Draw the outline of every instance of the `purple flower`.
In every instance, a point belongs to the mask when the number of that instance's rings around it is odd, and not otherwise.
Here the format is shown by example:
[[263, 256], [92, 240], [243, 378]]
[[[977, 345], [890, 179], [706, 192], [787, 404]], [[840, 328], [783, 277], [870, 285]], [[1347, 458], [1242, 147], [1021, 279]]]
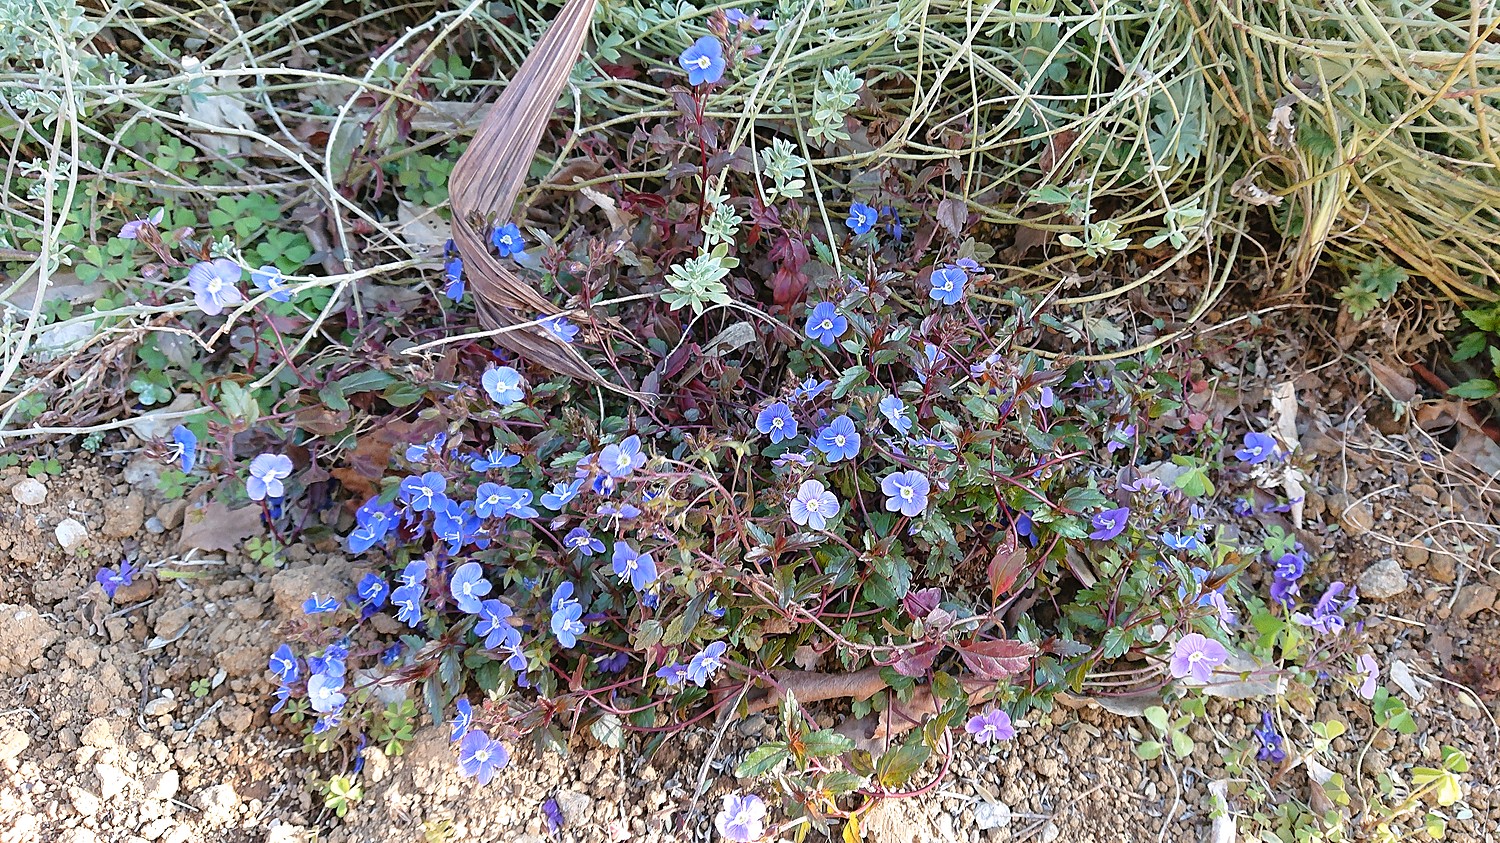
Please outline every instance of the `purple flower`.
[[580, 329], [570, 321], [563, 316], [557, 315], [542, 320], [539, 324], [554, 337], [564, 343], [573, 343]]
[[658, 573], [654, 560], [650, 553], [640, 553], [623, 540], [616, 543], [613, 550], [612, 565], [614, 573], [622, 579], [629, 582], [634, 590], [642, 591], [657, 579]]
[[339, 608], [339, 603], [332, 595], [321, 599], [317, 593], [313, 593], [303, 604], [303, 611], [305, 615], [310, 615], [336, 612]]
[[291, 459], [287, 455], [264, 453], [255, 457], [251, 462], [249, 468], [250, 477], [246, 481], [246, 493], [250, 500], [260, 501], [269, 498], [280, 498], [285, 494], [282, 480], [290, 476], [293, 466]]
[[1180, 679], [1190, 676], [1198, 683], [1205, 684], [1211, 682], [1213, 669], [1225, 663], [1228, 659], [1228, 652], [1222, 644], [1199, 633], [1194, 632], [1181, 637], [1173, 648], [1170, 664], [1171, 673], [1176, 678]]
[[1274, 565], [1273, 576], [1277, 579], [1292, 581], [1298, 580], [1305, 574], [1305, 561], [1299, 553], [1288, 553], [1281, 556]]
[[814, 444], [817, 449], [823, 453], [829, 463], [835, 463], [845, 459], [852, 459], [857, 456], [861, 443], [861, 438], [852, 420], [846, 415], [840, 415], [834, 419], [818, 433]]
[[929, 277], [930, 290], [929, 295], [932, 300], [948, 305], [955, 305], [963, 299], [968, 276], [962, 268], [954, 265], [946, 265], [932, 271]]
[[268, 670], [275, 676], [278, 683], [282, 685], [288, 685], [296, 681], [299, 677], [299, 664], [295, 655], [287, 643], [282, 643], [273, 653], [268, 662]]
[[760, 19], [756, 13], [746, 13], [738, 8], [725, 10], [726, 22], [733, 27], [741, 28], [748, 27], [757, 31], [766, 29], [769, 25], [767, 21]]
[[882, 479], [881, 488], [886, 497], [885, 506], [888, 511], [899, 512], [906, 517], [914, 517], [923, 513], [927, 505], [930, 488], [930, 482], [926, 476], [916, 471], [893, 472]]
[[1356, 665], [1362, 680], [1358, 690], [1361, 697], [1367, 700], [1373, 700], [1379, 685], [1380, 666], [1372, 654], [1366, 653], [1360, 655], [1356, 661]]
[[516, 223], [507, 223], [506, 225], [495, 228], [492, 232], [490, 238], [500, 257], [511, 257], [523, 254], [525, 246], [523, 238]]
[[805, 332], [808, 337], [815, 340], [825, 347], [833, 347], [839, 337], [848, 329], [848, 319], [839, 313], [832, 302], [821, 302], [812, 308], [806, 323]]
[[1111, 434], [1106, 445], [1107, 452], [1111, 453], [1129, 447], [1130, 441], [1136, 436], [1137, 430], [1135, 424], [1123, 425], [1117, 424], [1115, 429]]
[[494, 402], [503, 407], [522, 401], [525, 396], [521, 373], [508, 365], [489, 369], [482, 375], [481, 382], [483, 389]]
[[132, 584], [138, 569], [134, 568], [128, 559], [122, 559], [118, 571], [102, 567], [96, 574], [96, 580], [104, 591], [109, 599], [113, 600], [118, 589]]
[[484, 578], [482, 566], [477, 562], [470, 561], [459, 566], [454, 572], [450, 580], [450, 592], [459, 610], [468, 614], [477, 614], [480, 610], [482, 598], [492, 590], [492, 584]]
[[1113, 539], [1122, 533], [1127, 525], [1131, 512], [1130, 507], [1122, 507], [1114, 509], [1106, 510], [1094, 515], [1090, 521], [1095, 530], [1090, 533], [1089, 537], [1096, 540], [1105, 541]]
[[822, 483], [816, 480], [806, 480], [801, 485], [789, 508], [792, 521], [799, 526], [805, 526], [813, 530], [823, 530], [829, 520], [835, 517], [839, 511], [839, 503], [834, 495], [826, 489]]
[[751, 843], [760, 839], [765, 835], [764, 821], [767, 811], [766, 805], [760, 797], [754, 794], [739, 795], [731, 794], [723, 797], [721, 809], [715, 817], [714, 824], [716, 829], [724, 839], [736, 843]]
[[580, 603], [572, 597], [574, 587], [571, 582], [564, 582], [558, 587], [551, 601], [552, 616], [550, 622], [550, 628], [562, 646], [566, 649], [576, 646], [578, 636], [584, 633], [585, 628], [581, 621], [583, 609]]
[[181, 469], [184, 474], [191, 473], [196, 461], [198, 442], [196, 435], [188, 428], [179, 424], [172, 429], [171, 436], [174, 444], [173, 451], [178, 458]]
[[758, 415], [756, 423], [757, 430], [763, 434], [769, 434], [773, 444], [796, 437], [798, 432], [798, 425], [787, 404], [783, 402], [776, 402], [762, 410]]
[[554, 834], [563, 826], [565, 819], [557, 803], [555, 798], [548, 798], [542, 802], [542, 810], [547, 822], [548, 830], [549, 834]]
[[592, 556], [604, 552], [604, 546], [602, 542], [593, 536], [584, 527], [577, 527], [564, 536], [563, 543], [565, 548], [576, 551], [583, 556]]
[[219, 258], [211, 261], [199, 262], [188, 271], [187, 282], [195, 297], [196, 305], [206, 314], [212, 316], [220, 314], [226, 307], [242, 303], [245, 299], [237, 286], [244, 270], [232, 260]]
[[1292, 620], [1297, 624], [1312, 629], [1322, 635], [1334, 636], [1342, 632], [1346, 625], [1343, 613], [1353, 608], [1358, 601], [1352, 589], [1347, 600], [1342, 600], [1338, 597], [1348, 587], [1342, 582], [1336, 581], [1331, 583], [1315, 605], [1311, 615], [1301, 612], [1293, 613]]
[[1235, 452], [1234, 456], [1242, 462], [1253, 465], [1261, 463], [1268, 459], [1275, 451], [1277, 442], [1274, 437], [1268, 434], [1259, 432], [1247, 432], [1243, 439], [1243, 447]]
[[250, 277], [253, 285], [258, 289], [269, 293], [269, 298], [278, 302], [288, 302], [292, 300], [293, 292], [285, 282], [283, 275], [277, 267], [270, 265], [265, 265], [250, 271]]
[[459, 698], [456, 704], [454, 717], [450, 722], [450, 742], [459, 741], [470, 729], [473, 722], [473, 712], [471, 703], [465, 698]]
[[878, 211], [870, 205], [854, 201], [851, 206], [849, 215], [846, 221], [847, 227], [857, 236], [866, 234], [878, 222]]
[[1282, 748], [1283, 738], [1275, 729], [1272, 714], [1268, 711], [1262, 711], [1262, 726], [1252, 732], [1262, 745], [1257, 753], [1258, 760], [1279, 763], [1285, 760], [1286, 754]]
[[967, 722], [964, 730], [981, 743], [989, 743], [993, 741], [1001, 741], [1013, 739], [1016, 733], [1010, 717], [1007, 712], [999, 709], [994, 709], [986, 713], [973, 716]]
[[722, 78], [726, 65], [721, 42], [715, 36], [703, 36], [698, 39], [679, 56], [678, 63], [688, 74], [689, 84], [695, 86], [707, 83], [718, 83]]
[[413, 475], [405, 477], [400, 483], [398, 492], [400, 500], [408, 505], [413, 512], [420, 512], [439, 509], [447, 499], [445, 494], [447, 482], [443, 475], [434, 471], [418, 476]]
[[623, 479], [645, 464], [646, 456], [642, 453], [640, 437], [632, 434], [620, 443], [607, 445], [599, 453], [598, 466], [612, 478]]
[[497, 740], [492, 740], [479, 729], [470, 729], [463, 737], [459, 746], [458, 761], [461, 773], [465, 777], [477, 779], [480, 785], [488, 785], [496, 774], [507, 766], [509, 759], [508, 750]]
[[148, 226], [154, 227], [160, 225], [164, 217], [165, 208], [156, 208], [147, 218], [128, 221], [122, 226], [118, 236], [123, 239], [137, 239], [141, 230]]
[[690, 660], [686, 668], [685, 678], [699, 687], [703, 687], [723, 665], [722, 658], [727, 648], [726, 644], [720, 640], [707, 645], [705, 649]]
[[514, 615], [510, 607], [498, 599], [483, 600], [478, 614], [479, 620], [475, 628], [475, 633], [484, 637], [484, 648], [493, 650], [505, 648], [514, 649], [520, 645], [520, 631], [508, 621]]
[[309, 703], [314, 711], [323, 714], [338, 711], [348, 699], [342, 691], [345, 676], [325, 673], [315, 673], [309, 678], [307, 690]]
[[679, 663], [672, 663], [664, 666], [656, 671], [654, 675], [665, 681], [668, 686], [674, 687], [683, 685], [687, 680], [687, 665]]
[[618, 651], [612, 654], [595, 658], [595, 662], [602, 673], [616, 674], [624, 670], [629, 663], [630, 659], [629, 653], [622, 651]]

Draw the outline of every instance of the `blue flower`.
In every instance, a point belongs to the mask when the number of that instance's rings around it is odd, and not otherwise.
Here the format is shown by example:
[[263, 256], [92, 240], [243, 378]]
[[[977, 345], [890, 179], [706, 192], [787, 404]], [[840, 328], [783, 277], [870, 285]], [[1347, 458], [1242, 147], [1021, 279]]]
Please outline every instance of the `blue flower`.
[[186, 280], [195, 297], [195, 303], [203, 313], [212, 316], [219, 315], [225, 308], [242, 303], [244, 298], [237, 285], [244, 271], [235, 261], [219, 258], [211, 261], [199, 262], [190, 269]]
[[491, 242], [497, 250], [500, 257], [511, 257], [523, 254], [525, 246], [524, 241], [518, 227], [515, 223], [509, 223], [495, 229], [491, 233]]
[[465, 698], [461, 698], [456, 702], [454, 718], [450, 722], [450, 742], [457, 741], [465, 735], [471, 727], [473, 722], [473, 711], [471, 703]]
[[1103, 541], [1111, 540], [1121, 534], [1127, 526], [1131, 511], [1129, 507], [1121, 507], [1114, 509], [1106, 510], [1094, 515], [1090, 521], [1094, 529], [1088, 536], [1093, 539]]
[[196, 435], [189, 429], [182, 425], [175, 425], [171, 432], [174, 447], [181, 469], [185, 474], [191, 473], [196, 461], [198, 442]]
[[913, 424], [911, 420], [905, 416], [905, 405], [899, 398], [893, 395], [888, 395], [880, 401], [878, 407], [882, 414], [899, 433], [905, 435], [912, 429]]
[[931, 299], [947, 305], [955, 305], [963, 298], [968, 275], [962, 268], [954, 265], [946, 265], [932, 271], [929, 277], [929, 282], [931, 286], [929, 293]]
[[1305, 560], [1299, 553], [1288, 553], [1281, 556], [1276, 562], [1274, 566], [1273, 574], [1276, 579], [1291, 581], [1299, 580], [1305, 574]]
[[450, 580], [450, 592], [459, 610], [469, 614], [474, 614], [480, 611], [481, 599], [492, 590], [492, 584], [483, 577], [483, 567], [477, 562], [470, 561], [459, 566], [454, 572]]
[[898, 512], [909, 517], [914, 517], [923, 513], [927, 505], [930, 483], [926, 476], [916, 471], [905, 471], [890, 474], [881, 480], [882, 491], [886, 496], [885, 506], [888, 511]]
[[495, 468], [509, 468], [519, 464], [521, 459], [519, 455], [507, 453], [501, 445], [496, 445], [483, 455], [476, 454], [471, 458], [469, 465], [471, 470], [477, 472], [485, 472]]
[[296, 681], [299, 677], [300, 673], [298, 660], [288, 644], [282, 643], [273, 653], [269, 660], [268, 669], [275, 676], [278, 683], [282, 685], [288, 685]]
[[700, 687], [704, 686], [723, 665], [722, 657], [727, 649], [725, 642], [717, 641], [710, 644], [701, 652], [692, 658], [686, 668], [685, 678]]
[[403, 585], [392, 592], [390, 599], [391, 603], [397, 610], [397, 620], [401, 621], [412, 627], [416, 627], [421, 621], [421, 601], [425, 593], [425, 588], [420, 585]]
[[716, 83], [721, 80], [726, 66], [721, 42], [715, 36], [704, 36], [698, 39], [679, 56], [678, 63], [688, 74], [689, 84], [695, 86], [706, 83]]
[[1283, 738], [1275, 729], [1272, 716], [1269, 711], [1262, 711], [1262, 726], [1252, 732], [1261, 744], [1257, 754], [1258, 760], [1267, 761], [1278, 764], [1285, 760], [1286, 754], [1282, 748]]
[[805, 332], [808, 337], [817, 341], [825, 347], [833, 347], [838, 339], [848, 328], [848, 319], [840, 314], [833, 303], [824, 301], [813, 307], [806, 322]]
[[425, 561], [418, 559], [410, 562], [406, 565], [398, 579], [402, 586], [421, 586], [425, 588], [426, 571], [427, 566]]
[[647, 458], [641, 451], [641, 443], [638, 435], [631, 435], [620, 443], [607, 445], [599, 452], [598, 463], [600, 468], [613, 478], [624, 478], [645, 464]]
[[309, 701], [313, 710], [319, 713], [329, 713], [337, 711], [343, 706], [347, 699], [346, 695], [342, 693], [345, 678], [341, 675], [332, 675], [324, 673], [316, 673], [309, 678], [307, 691]]
[[835, 463], [845, 459], [852, 459], [857, 456], [861, 443], [861, 438], [852, 420], [846, 415], [840, 415], [834, 419], [818, 433], [814, 444], [817, 449], [823, 453], [829, 463]]
[[1137, 427], [1133, 424], [1128, 425], [1118, 424], [1109, 436], [1106, 446], [1107, 451], [1111, 453], [1128, 447], [1137, 433]]
[[854, 202], [851, 206], [849, 215], [846, 221], [846, 225], [856, 235], [863, 235], [872, 229], [878, 220], [878, 212], [874, 207], [860, 202]]
[[628, 580], [635, 591], [642, 591], [656, 580], [658, 573], [654, 560], [650, 553], [640, 553], [623, 541], [615, 543], [612, 560], [613, 572], [623, 580]]
[[1242, 462], [1252, 465], [1262, 463], [1273, 455], [1276, 449], [1276, 441], [1274, 437], [1268, 434], [1254, 431], [1245, 433], [1243, 440], [1243, 447], [1235, 452], [1234, 456]]
[[687, 665], [679, 663], [672, 663], [664, 666], [656, 671], [654, 675], [659, 678], [664, 680], [668, 686], [676, 687], [685, 683], [687, 679]]
[[520, 631], [509, 623], [509, 618], [514, 614], [508, 605], [497, 599], [489, 599], [482, 602], [477, 613], [479, 620], [475, 628], [475, 633], [484, 637], [484, 648], [489, 649], [497, 649], [518, 645], [520, 640]]
[[356, 590], [356, 597], [360, 603], [377, 609], [385, 605], [390, 593], [390, 588], [385, 579], [377, 574], [371, 572], [365, 574], [357, 585]]
[[517, 490], [511, 487], [491, 482], [482, 483], [476, 490], [475, 512], [480, 518], [504, 517], [515, 504], [517, 497]]
[[800, 485], [798, 493], [791, 502], [789, 512], [792, 521], [800, 526], [805, 526], [813, 530], [823, 530], [828, 522], [839, 513], [839, 503], [836, 497], [817, 480], [806, 480]]
[[757, 430], [763, 434], [769, 434], [773, 444], [796, 437], [798, 432], [798, 425], [787, 404], [783, 402], [776, 402], [762, 410], [758, 415], [756, 423]]
[[791, 398], [795, 401], [814, 399], [834, 383], [829, 380], [815, 380], [811, 376], [794, 388]]
[[393, 504], [381, 504], [378, 497], [372, 497], [356, 511], [357, 526], [348, 536], [348, 545], [351, 552], [362, 553], [386, 538], [395, 523], [395, 508]]
[[443, 475], [434, 471], [418, 476], [413, 475], [405, 477], [399, 485], [399, 497], [412, 511], [417, 512], [439, 509], [447, 499], [445, 495], [447, 481]]
[[738, 8], [725, 10], [726, 22], [732, 27], [741, 28], [748, 27], [757, 31], [766, 29], [770, 25], [768, 21], [760, 19], [756, 13], [748, 14]]
[[721, 810], [715, 816], [713, 825], [723, 839], [732, 843], [749, 843], [760, 840], [765, 836], [764, 819], [767, 813], [767, 807], [762, 799], [754, 793], [742, 795], [729, 793], [723, 797]]
[[630, 520], [640, 516], [643, 511], [637, 507], [628, 503], [615, 504], [605, 503], [598, 508], [595, 514], [601, 517], [616, 517], [622, 520]]
[[339, 610], [339, 602], [332, 596], [320, 599], [317, 593], [313, 593], [303, 604], [303, 611], [305, 615], [310, 615], [335, 612]]
[[584, 527], [577, 527], [566, 534], [563, 540], [564, 547], [577, 552], [584, 556], [592, 556], [604, 552], [604, 545], [600, 540], [594, 537]]
[[450, 299], [456, 302], [462, 299], [465, 289], [462, 258], [453, 255], [444, 263], [444, 277], [445, 283], [443, 294]]
[[550, 622], [550, 628], [562, 646], [566, 649], [576, 646], [578, 636], [584, 633], [585, 628], [580, 619], [583, 611], [581, 604], [572, 597], [574, 587], [571, 582], [564, 582], [558, 587], [551, 601], [552, 616]]
[[254, 458], [250, 463], [249, 470], [250, 477], [246, 481], [246, 493], [250, 500], [259, 501], [268, 498], [280, 498], [285, 494], [282, 480], [290, 476], [293, 466], [291, 459], [285, 455], [264, 453]]
[[440, 454], [443, 446], [447, 440], [447, 432], [439, 432], [428, 442], [409, 446], [405, 452], [406, 460], [413, 463], [423, 463], [432, 455]]
[[553, 511], [560, 511], [577, 496], [584, 482], [580, 479], [569, 484], [559, 483], [555, 484], [551, 492], [544, 493], [540, 499], [541, 505]]
[[96, 580], [104, 591], [109, 599], [113, 600], [118, 589], [132, 584], [134, 575], [137, 571], [128, 559], [123, 559], [118, 570], [102, 568], [96, 573]]
[[478, 729], [471, 729], [463, 737], [459, 746], [458, 762], [462, 776], [477, 779], [480, 785], [488, 785], [497, 773], [507, 766], [509, 759], [508, 752], [500, 742], [490, 738]]
[[256, 288], [270, 293], [269, 298], [278, 302], [290, 302], [294, 294], [286, 283], [282, 274], [277, 267], [270, 265], [263, 265], [257, 269], [251, 270], [250, 275], [252, 283]]
[[508, 366], [502, 366], [489, 369], [482, 375], [481, 382], [484, 390], [495, 403], [503, 407], [522, 401], [526, 395], [522, 384], [522, 377], [516, 369]]
[[1193, 534], [1184, 534], [1180, 536], [1168, 531], [1161, 534], [1160, 539], [1163, 544], [1170, 549], [1182, 551], [1191, 551], [1197, 549], [1200, 545], [1199, 539]]
[[575, 339], [580, 329], [563, 316], [559, 315], [542, 320], [539, 324], [553, 336], [562, 342], [571, 344]]

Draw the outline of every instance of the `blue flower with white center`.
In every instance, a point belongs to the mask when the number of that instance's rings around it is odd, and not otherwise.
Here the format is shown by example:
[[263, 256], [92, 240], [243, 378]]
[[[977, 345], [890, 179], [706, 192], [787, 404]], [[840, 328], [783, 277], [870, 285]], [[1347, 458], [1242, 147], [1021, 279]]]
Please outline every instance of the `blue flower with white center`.
[[308, 681], [308, 698], [313, 711], [324, 714], [335, 712], [342, 708], [348, 698], [342, 691], [344, 684], [344, 676], [333, 676], [323, 673], [318, 673], [311, 676]]
[[602, 542], [590, 534], [584, 527], [577, 527], [566, 534], [563, 540], [564, 547], [577, 552], [583, 556], [593, 556], [603, 552], [605, 548]]
[[278, 683], [284, 685], [288, 685], [296, 681], [300, 676], [299, 662], [288, 644], [282, 643], [273, 653], [269, 660], [268, 669], [275, 676]]
[[411, 627], [417, 626], [421, 620], [421, 601], [425, 593], [425, 588], [420, 585], [404, 585], [393, 590], [390, 598], [391, 604], [397, 611], [397, 619]]
[[492, 590], [492, 584], [483, 577], [483, 567], [477, 562], [470, 561], [459, 566], [454, 572], [450, 580], [450, 592], [459, 610], [469, 614], [474, 614], [480, 611], [482, 598]]
[[640, 437], [632, 434], [620, 443], [607, 445], [598, 454], [598, 466], [611, 477], [619, 479], [625, 478], [645, 464], [646, 456], [642, 453]]
[[246, 493], [250, 500], [259, 501], [269, 498], [281, 498], [285, 493], [282, 481], [292, 473], [293, 465], [290, 457], [279, 454], [262, 453], [253, 459], [249, 467], [249, 476], [246, 481]]
[[269, 293], [269, 298], [275, 301], [284, 303], [292, 300], [293, 292], [285, 282], [283, 275], [277, 267], [270, 265], [265, 265], [250, 271], [251, 283], [258, 289]]
[[1274, 437], [1268, 434], [1259, 432], [1249, 432], [1244, 435], [1243, 447], [1235, 452], [1235, 457], [1246, 464], [1255, 465], [1263, 462], [1270, 458], [1275, 452], [1277, 443]]
[[723, 665], [722, 658], [727, 648], [726, 644], [720, 640], [710, 644], [701, 652], [693, 657], [687, 666], [685, 678], [700, 687], [704, 686]]
[[384, 606], [389, 597], [390, 588], [385, 579], [377, 574], [371, 572], [365, 574], [358, 583], [356, 589], [356, 598], [359, 604], [377, 609]]
[[580, 329], [561, 314], [542, 320], [539, 324], [552, 336], [564, 343], [573, 343]]
[[489, 369], [482, 375], [481, 384], [486, 393], [496, 404], [505, 407], [522, 401], [525, 396], [521, 373], [508, 365]]
[[880, 412], [893, 427], [901, 434], [906, 435], [912, 428], [913, 422], [905, 416], [906, 409], [904, 403], [897, 397], [893, 395], [888, 395], [880, 401], [878, 407]]
[[336, 612], [339, 608], [339, 601], [332, 596], [320, 598], [317, 593], [313, 593], [303, 604], [304, 615], [310, 615]]
[[402, 586], [421, 586], [425, 588], [425, 583], [427, 568], [426, 562], [420, 559], [409, 562], [404, 568], [402, 574], [397, 578]]
[[761, 433], [769, 435], [773, 444], [796, 437], [798, 432], [798, 425], [789, 408], [785, 402], [775, 402], [761, 411], [758, 415], [756, 423], [757, 430]]
[[819, 432], [814, 443], [815, 447], [824, 454], [829, 463], [835, 463], [842, 460], [855, 458], [860, 450], [861, 438], [853, 421], [846, 415], [839, 415]]
[[348, 537], [348, 549], [354, 553], [362, 553], [385, 539], [395, 524], [395, 505], [380, 503], [378, 497], [372, 497], [356, 511], [357, 526]]
[[926, 476], [916, 470], [891, 473], [882, 479], [881, 488], [886, 497], [885, 506], [888, 511], [897, 512], [909, 517], [914, 517], [923, 513], [927, 505], [930, 488], [930, 482]]
[[1128, 506], [1103, 511], [1092, 516], [1091, 523], [1095, 529], [1089, 534], [1090, 538], [1102, 541], [1112, 540], [1125, 530], [1132, 511]]
[[469, 462], [470, 470], [477, 472], [486, 472], [492, 469], [501, 468], [509, 468], [519, 464], [521, 459], [519, 455], [507, 453], [501, 445], [495, 445], [483, 454], [475, 454]]
[[1193, 534], [1184, 534], [1180, 535], [1166, 530], [1160, 537], [1162, 544], [1171, 549], [1181, 551], [1191, 551], [1197, 549], [1200, 545], [1199, 539]]
[[413, 475], [405, 477], [398, 486], [398, 498], [416, 513], [440, 508], [447, 499], [445, 494], [447, 483], [446, 478], [438, 472], [428, 472], [419, 476]]
[[450, 722], [450, 742], [456, 742], [465, 735], [472, 726], [473, 718], [472, 704], [465, 698], [461, 698], [456, 702], [454, 718]]
[[656, 580], [658, 573], [654, 560], [650, 553], [640, 553], [623, 541], [615, 543], [612, 560], [613, 571], [623, 580], [629, 582], [634, 590], [642, 591]]
[[563, 648], [570, 649], [576, 646], [578, 636], [586, 632], [581, 620], [583, 609], [580, 603], [572, 597], [574, 588], [572, 582], [564, 582], [558, 587], [551, 601], [552, 616], [550, 622], [551, 630]]
[[475, 512], [480, 518], [503, 517], [514, 503], [516, 490], [510, 487], [490, 482], [482, 483], [476, 490]]
[[839, 338], [848, 328], [848, 319], [839, 313], [835, 305], [830, 302], [821, 302], [812, 308], [806, 323], [805, 332], [808, 337], [815, 340], [825, 347], [833, 347]]
[[198, 438], [191, 430], [182, 425], [175, 425], [171, 432], [171, 437], [174, 444], [173, 451], [184, 474], [190, 474], [196, 462], [198, 444]]
[[631, 520], [641, 515], [642, 511], [637, 507], [628, 503], [615, 504], [605, 503], [596, 510], [596, 515], [606, 518], [617, 518], [621, 520]]
[[209, 261], [199, 262], [190, 269], [186, 280], [195, 297], [195, 303], [202, 312], [211, 316], [219, 315], [224, 309], [244, 302], [244, 297], [237, 285], [243, 274], [243, 269], [233, 261], [225, 258], [219, 258]]
[[483, 601], [477, 614], [479, 620], [475, 628], [475, 633], [484, 638], [484, 648], [493, 650], [518, 646], [520, 641], [520, 631], [508, 622], [513, 613], [509, 606], [498, 599], [489, 599]]
[[428, 442], [409, 446], [405, 452], [405, 457], [409, 462], [416, 463], [424, 462], [431, 456], [440, 454], [443, 446], [447, 440], [447, 432], [439, 432]]
[[443, 294], [450, 299], [456, 302], [461, 300], [465, 291], [465, 285], [462, 259], [457, 256], [452, 256], [444, 263], [444, 279], [445, 283]]
[[555, 484], [551, 492], [545, 493], [540, 498], [541, 505], [549, 510], [560, 511], [578, 495], [583, 483], [581, 479], [568, 484], [560, 483]]
[[794, 388], [791, 398], [795, 401], [811, 400], [815, 398], [834, 383], [829, 380], [816, 380], [810, 377]]
[[856, 202], [851, 205], [849, 216], [845, 221], [847, 227], [857, 236], [865, 234], [871, 230], [878, 220], [879, 215], [875, 208], [867, 204]]
[[689, 84], [695, 86], [707, 83], [718, 83], [722, 78], [726, 65], [722, 44], [716, 36], [703, 36], [698, 39], [679, 56], [678, 63], [688, 74]]
[[954, 305], [963, 299], [965, 288], [968, 278], [967, 273], [960, 267], [953, 265], [946, 265], [932, 271], [929, 277], [930, 290], [929, 295], [932, 300], [948, 305]]
[[509, 754], [501, 742], [490, 738], [478, 729], [471, 729], [463, 737], [459, 746], [458, 763], [463, 777], [476, 779], [481, 786], [487, 785], [493, 780], [494, 776], [508, 765]]
[[524, 241], [518, 227], [515, 223], [509, 223], [495, 229], [491, 232], [491, 243], [496, 249], [500, 257], [512, 257], [523, 254], [525, 246]]
[[794, 523], [815, 530], [823, 530], [828, 522], [838, 514], [839, 504], [835, 496], [825, 488], [823, 484], [816, 480], [806, 480], [800, 485], [798, 493], [791, 502], [789, 509], [790, 516]]
[[680, 663], [672, 663], [664, 666], [656, 671], [654, 675], [665, 681], [668, 686], [675, 687], [683, 685], [687, 680], [687, 665]]

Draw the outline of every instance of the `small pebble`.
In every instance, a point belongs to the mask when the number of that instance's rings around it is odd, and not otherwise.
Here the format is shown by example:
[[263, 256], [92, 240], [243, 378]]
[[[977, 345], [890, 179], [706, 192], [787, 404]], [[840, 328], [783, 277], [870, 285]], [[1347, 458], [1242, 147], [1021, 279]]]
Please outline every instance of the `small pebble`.
[[21, 480], [12, 487], [11, 492], [16, 501], [25, 506], [36, 506], [42, 504], [47, 496], [47, 490], [44, 484], [37, 479], [28, 477]]
[[64, 551], [70, 551], [79, 546], [88, 536], [87, 528], [74, 518], [66, 518], [55, 527], [55, 538]]

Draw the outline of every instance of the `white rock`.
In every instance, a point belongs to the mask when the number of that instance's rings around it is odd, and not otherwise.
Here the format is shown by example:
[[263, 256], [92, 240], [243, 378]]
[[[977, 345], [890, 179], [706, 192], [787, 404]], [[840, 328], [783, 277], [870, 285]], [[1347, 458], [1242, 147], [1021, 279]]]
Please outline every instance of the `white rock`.
[[12, 487], [11, 492], [16, 501], [25, 506], [36, 506], [42, 504], [47, 496], [47, 490], [44, 484], [37, 479], [28, 477], [23, 479]]
[[1357, 582], [1359, 597], [1377, 600], [1388, 600], [1405, 592], [1409, 586], [1408, 576], [1395, 558], [1386, 558], [1373, 563], [1362, 573]]
[[88, 536], [87, 528], [74, 518], [66, 518], [55, 527], [55, 538], [64, 551], [70, 551], [81, 544]]
[[979, 801], [974, 808], [974, 816], [977, 827], [981, 830], [987, 830], [1008, 827], [1012, 821], [1012, 809], [1004, 802]]

